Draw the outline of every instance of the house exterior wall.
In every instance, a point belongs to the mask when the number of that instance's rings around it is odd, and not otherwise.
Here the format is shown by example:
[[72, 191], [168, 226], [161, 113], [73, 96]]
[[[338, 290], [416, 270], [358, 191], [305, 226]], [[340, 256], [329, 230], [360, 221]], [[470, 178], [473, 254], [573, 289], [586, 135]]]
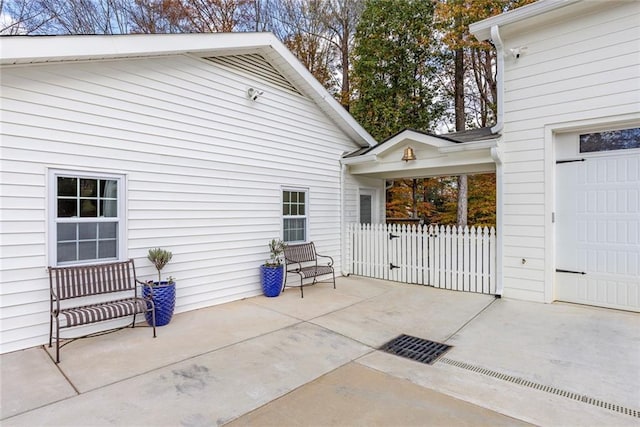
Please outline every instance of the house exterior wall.
[[381, 179], [369, 178], [352, 175], [347, 172], [345, 174], [344, 198], [345, 202], [344, 207], [344, 216], [346, 224], [355, 223], [359, 223], [359, 198], [360, 190], [373, 190], [377, 193], [374, 202], [376, 212], [373, 213], [374, 218], [377, 217], [380, 222], [384, 222], [385, 216], [385, 180]]
[[[341, 249], [341, 155], [358, 147], [309, 99], [257, 75], [192, 56], [183, 55], [166, 57], [2, 67], [1, 223], [1, 353], [46, 343], [48, 336], [49, 309], [48, 256], [48, 171], [52, 169], [122, 173], [126, 180], [126, 257], [135, 258], [139, 278], [149, 280], [157, 274], [145, 256], [150, 247], [162, 247], [173, 251], [173, 260], [163, 271], [163, 275], [177, 278], [177, 313], [260, 294], [259, 267], [268, 257], [267, 241], [282, 236], [282, 187], [308, 188], [308, 239], [315, 242], [319, 252], [333, 255], [340, 271]], [[255, 103], [245, 96], [250, 86], [265, 91]]]
[[[640, 2], [588, 3], [588, 7], [579, 6], [570, 19], [555, 19], [551, 16], [543, 16], [534, 26], [522, 22], [500, 29], [505, 48], [504, 115], [503, 145], [504, 155], [504, 272], [505, 296], [543, 302], [553, 302], [554, 249], [552, 216], [554, 201], [554, 135], [570, 129], [613, 126], [630, 120], [640, 122], [640, 30], [637, 24], [640, 20]], [[516, 59], [511, 56], [510, 49], [527, 46], [526, 52]]]
[[[343, 210], [342, 235], [347, 237], [346, 228], [348, 224], [360, 223], [359, 210], [359, 196], [361, 190], [373, 190], [374, 194], [374, 208], [373, 217], [377, 217], [381, 223], [385, 221], [385, 180], [357, 176], [349, 173], [345, 165], [343, 168]], [[342, 253], [341, 274], [347, 274], [346, 266], [349, 261], [346, 257], [348, 256], [350, 242], [343, 238], [341, 253]]]

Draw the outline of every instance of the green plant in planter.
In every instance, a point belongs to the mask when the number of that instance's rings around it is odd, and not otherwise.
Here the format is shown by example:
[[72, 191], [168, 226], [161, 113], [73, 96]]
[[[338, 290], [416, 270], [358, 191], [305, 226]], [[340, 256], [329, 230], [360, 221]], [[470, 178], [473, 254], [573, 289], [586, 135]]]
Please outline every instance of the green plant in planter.
[[280, 266], [282, 262], [281, 258], [285, 248], [286, 244], [282, 240], [276, 239], [272, 239], [268, 244], [270, 251], [270, 258], [265, 262], [265, 266], [270, 267], [276, 267]]
[[[173, 315], [176, 300], [175, 281], [171, 275], [166, 281], [162, 281], [161, 275], [161, 271], [169, 262], [172, 258], [172, 252], [159, 248], [149, 249], [147, 259], [154, 265], [158, 272], [158, 282], [150, 281], [142, 288], [144, 298], [151, 299], [154, 304], [155, 322], [156, 326], [163, 326], [169, 323]], [[148, 323], [152, 325], [153, 319], [150, 313], [146, 313], [145, 316]]]
[[[172, 258], [172, 252], [159, 248], [155, 248], [153, 249], [149, 249], [147, 259], [153, 263], [158, 272], [158, 284], [162, 283], [161, 275], [161, 271], [169, 262]], [[167, 281], [169, 283], [173, 283], [174, 281], [172, 277], [170, 276]]]

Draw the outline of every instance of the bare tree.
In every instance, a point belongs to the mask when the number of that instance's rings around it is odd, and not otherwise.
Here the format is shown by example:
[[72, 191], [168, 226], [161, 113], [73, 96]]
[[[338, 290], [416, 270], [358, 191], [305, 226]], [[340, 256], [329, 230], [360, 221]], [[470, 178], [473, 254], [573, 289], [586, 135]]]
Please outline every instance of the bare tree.
[[267, 15], [269, 0], [249, 0], [247, 6], [243, 10], [244, 13], [241, 19], [243, 27], [238, 26], [238, 30], [243, 31], [255, 32], [268, 31]]
[[132, 27], [132, 32], [141, 33], [181, 33], [189, 30], [190, 26], [186, 9], [181, 0], [133, 0], [129, 5], [127, 9], [128, 14]]
[[246, 25], [245, 20], [249, 19], [252, 15], [251, 11], [255, 9], [254, 1], [250, 0], [182, 0], [187, 11], [187, 15], [191, 23], [192, 31], [199, 32], [230, 32], [235, 31], [239, 28]]
[[131, 22], [128, 9], [131, 0], [105, 0], [106, 6], [105, 13], [111, 29], [110, 34], [125, 34], [130, 32], [130, 24]]
[[38, 5], [38, 0], [0, 0], [0, 13], [2, 20], [0, 23], [0, 34], [5, 35], [19, 35], [36, 34], [47, 22], [47, 18], [42, 12]]
[[3, 28], [3, 34], [112, 34], [127, 33], [129, 20], [126, 9], [129, 0], [3, 0], [1, 7], [3, 15], [9, 15], [11, 19], [10, 26]]
[[47, 33], [53, 34], [57, 33], [68, 34], [111, 34], [114, 32], [111, 22], [111, 7], [106, 1], [78, 0], [38, 0], [37, 5], [46, 19], [47, 24], [42, 28], [46, 28]]
[[326, 6], [322, 9], [325, 13], [321, 18], [329, 31], [329, 40], [336, 46], [338, 53], [338, 63], [336, 68], [340, 73], [340, 102], [345, 109], [349, 110], [351, 99], [350, 70], [350, 60], [356, 28], [364, 9], [364, 0], [326, 0]]
[[316, 78], [320, 83], [328, 89], [335, 88], [334, 59], [334, 47], [330, 40], [327, 28], [323, 19], [327, 13], [327, 3], [323, 0], [310, 0], [306, 1], [292, 0], [280, 0], [276, 7], [272, 9], [273, 24], [272, 29], [275, 34], [294, 54]]

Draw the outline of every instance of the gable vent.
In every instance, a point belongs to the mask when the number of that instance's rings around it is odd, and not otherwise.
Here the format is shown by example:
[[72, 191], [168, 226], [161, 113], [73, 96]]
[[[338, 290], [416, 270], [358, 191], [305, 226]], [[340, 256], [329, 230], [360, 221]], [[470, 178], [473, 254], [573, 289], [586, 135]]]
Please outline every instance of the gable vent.
[[246, 54], [242, 55], [237, 55], [213, 57], [204, 58], [210, 61], [225, 68], [250, 74], [265, 80], [269, 83], [280, 88], [298, 95], [303, 96], [288, 80], [265, 59], [262, 55], [256, 54]]

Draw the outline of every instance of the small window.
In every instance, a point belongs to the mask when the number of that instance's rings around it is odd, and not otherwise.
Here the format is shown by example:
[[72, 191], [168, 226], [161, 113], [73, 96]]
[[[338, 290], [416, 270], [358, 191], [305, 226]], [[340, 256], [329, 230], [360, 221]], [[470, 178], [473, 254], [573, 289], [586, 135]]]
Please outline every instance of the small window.
[[372, 224], [372, 196], [369, 194], [360, 194], [360, 224]]
[[286, 242], [305, 242], [307, 238], [307, 190], [283, 190], [283, 240]]
[[52, 237], [51, 254], [57, 265], [62, 265], [105, 260], [118, 260], [122, 236], [122, 176], [100, 176], [84, 175], [62, 172], [52, 172], [52, 219], [50, 225], [50, 230]]
[[629, 129], [599, 132], [580, 135], [579, 143], [580, 153], [596, 152], [640, 148], [640, 128], [633, 128]]

